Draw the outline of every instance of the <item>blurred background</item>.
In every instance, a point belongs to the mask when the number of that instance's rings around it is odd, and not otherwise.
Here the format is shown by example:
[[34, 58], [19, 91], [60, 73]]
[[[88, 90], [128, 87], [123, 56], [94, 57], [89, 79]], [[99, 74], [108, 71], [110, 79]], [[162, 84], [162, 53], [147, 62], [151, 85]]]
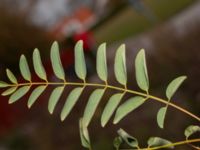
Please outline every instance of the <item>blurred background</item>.
[[[200, 2], [197, 0], [55, 0], [0, 0], [0, 74], [1, 80], [7, 81], [5, 70], [7, 68], [11, 69], [22, 83], [23, 81], [19, 72], [18, 62], [21, 54], [25, 54], [28, 59], [30, 67], [32, 68], [32, 53], [35, 46], [40, 49], [45, 68], [48, 74], [48, 78], [53, 81], [57, 80], [53, 74], [49, 57], [50, 48], [53, 41], [56, 40], [60, 43], [62, 62], [69, 80], [74, 81], [79, 81], [75, 76], [73, 66], [74, 62], [73, 53], [74, 44], [81, 39], [84, 41], [84, 48], [86, 56], [88, 71], [88, 82], [101, 82], [96, 75], [95, 68], [95, 56], [98, 45], [103, 42], [107, 42], [107, 53], [109, 72], [109, 84], [119, 86], [115, 79], [113, 71], [113, 59], [117, 48], [120, 44], [125, 43], [127, 48], [126, 54], [129, 78], [128, 88], [139, 90], [135, 84], [134, 69], [134, 58], [139, 49], [146, 48], [148, 69], [150, 78], [150, 93], [157, 96], [164, 97], [165, 88], [171, 80], [180, 75], [187, 75], [188, 79], [176, 94], [173, 102], [177, 104], [199, 116], [200, 114], [200, 86], [199, 82], [200, 72], [200, 14]], [[78, 121], [82, 114], [89, 95], [93, 89], [89, 87], [83, 94], [70, 115], [64, 122], [60, 122], [60, 113], [68, 93], [72, 87], [67, 88], [57, 106], [54, 114], [50, 115], [47, 110], [47, 105], [49, 96], [54, 87], [49, 87], [46, 91], [38, 100], [29, 111], [26, 105], [29, 93], [20, 101], [12, 105], [8, 105], [8, 97], [4, 97], [0, 96], [0, 150], [52, 150], [56, 149], [61, 150], [65, 149], [70, 150], [74, 150], [83, 149], [80, 145], [78, 126]], [[200, 124], [188, 116], [170, 107], [166, 119], [165, 130], [159, 129], [156, 123], [156, 114], [161, 104], [150, 100], [140, 108], [129, 115], [117, 125], [113, 125], [111, 121], [105, 128], [101, 128], [100, 123], [100, 119], [102, 111], [108, 99], [115, 91], [107, 90], [89, 128], [93, 146], [95, 150], [113, 150], [112, 141], [116, 135], [116, 131], [121, 127], [134, 136], [139, 139], [141, 145], [145, 146], [148, 137], [153, 136], [159, 136], [174, 141], [179, 141], [184, 139], [183, 131], [190, 124]], [[178, 146], [177, 150], [188, 150], [192, 148], [187, 146]], [[36, 81], [39, 80], [35, 74], [32, 80]], [[132, 95], [128, 95], [123, 99], [125, 100]]]

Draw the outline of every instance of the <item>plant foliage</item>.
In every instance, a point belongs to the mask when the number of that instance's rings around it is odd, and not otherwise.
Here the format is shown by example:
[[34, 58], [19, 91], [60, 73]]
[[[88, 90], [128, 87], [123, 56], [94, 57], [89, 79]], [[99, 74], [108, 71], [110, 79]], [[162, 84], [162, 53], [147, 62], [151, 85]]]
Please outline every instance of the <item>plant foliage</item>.
[[[87, 83], [86, 81], [87, 71], [82, 41], [78, 41], [75, 47], [75, 70], [77, 77], [84, 81], [81, 83], [71, 82], [67, 82], [59, 53], [59, 46], [57, 42], [53, 43], [51, 48], [50, 55], [53, 71], [56, 77], [62, 81], [58, 82], [53, 82], [49, 81], [40, 55], [40, 51], [36, 48], [33, 52], [33, 64], [36, 75], [43, 81], [37, 82], [32, 81], [31, 72], [26, 58], [23, 54], [20, 58], [19, 66], [22, 77], [27, 81], [24, 83], [18, 83], [17, 79], [13, 73], [8, 69], [6, 69], [7, 76], [11, 83], [7, 83], [3, 81], [0, 81], [0, 88], [7, 88], [2, 94], [4, 96], [9, 96], [9, 104], [13, 103], [19, 100], [31, 90], [34, 84], [36, 86], [30, 95], [27, 106], [31, 108], [32, 106], [49, 85], [54, 85], [55, 87], [50, 95], [48, 103], [48, 109], [51, 115], [53, 113], [55, 108], [67, 85], [74, 85], [78, 86], [71, 91], [67, 98], [60, 115], [61, 120], [64, 121], [76, 104], [84, 90], [88, 86], [93, 86], [97, 88], [90, 95], [82, 117], [79, 122], [80, 134], [82, 145], [86, 148], [91, 149], [89, 134], [87, 129], [104, 94], [108, 88], [118, 91], [110, 97], [102, 113], [101, 122], [103, 128], [109, 121], [114, 114], [113, 124], [116, 124], [128, 115], [128, 114], [144, 104], [148, 100], [152, 99], [162, 103], [165, 105], [160, 108], [157, 114], [157, 123], [160, 128], [164, 128], [164, 124], [168, 107], [171, 106], [177, 109], [199, 121], [200, 121], [200, 118], [189, 112], [170, 102], [172, 97], [186, 78], [186, 76], [181, 76], [173, 80], [166, 88], [166, 96], [168, 100], [166, 100], [153, 96], [149, 94], [149, 80], [144, 49], [141, 49], [138, 53], [135, 59], [135, 74], [137, 85], [143, 91], [141, 92], [127, 89], [127, 75], [126, 60], [125, 45], [123, 44], [117, 49], [114, 64], [114, 71], [117, 82], [125, 87], [123, 88], [113, 86], [108, 84], [108, 76], [106, 52], [106, 44], [104, 43], [100, 45], [97, 51], [96, 68], [98, 77], [106, 83], [101, 84], [99, 83]], [[118, 132], [119, 136], [114, 139], [114, 147], [118, 150], [123, 141], [124, 141], [132, 148], [140, 149], [138, 141], [136, 138], [130, 135], [121, 128]], [[159, 137], [150, 137], [147, 143], [149, 149], [155, 147], [174, 148], [174, 143]], [[200, 130], [199, 126], [190, 126], [185, 130], [185, 134], [187, 142], [189, 137]], [[127, 92], [135, 95], [122, 103], [122, 99]]]

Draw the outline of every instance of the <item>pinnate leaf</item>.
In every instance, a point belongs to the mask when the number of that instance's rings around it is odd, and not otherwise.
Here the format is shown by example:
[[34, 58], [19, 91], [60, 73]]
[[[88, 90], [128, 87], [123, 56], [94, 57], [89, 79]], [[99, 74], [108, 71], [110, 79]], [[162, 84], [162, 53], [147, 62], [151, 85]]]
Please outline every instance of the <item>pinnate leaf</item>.
[[8, 69], [6, 69], [6, 72], [9, 79], [12, 83], [17, 84], [18, 83], [16, 78], [14, 74]]
[[86, 148], [91, 149], [90, 138], [89, 137], [89, 133], [87, 127], [86, 125], [85, 127], [85, 125], [82, 118], [79, 120], [79, 129], [82, 146]]
[[96, 110], [99, 103], [105, 91], [105, 89], [96, 89], [96, 90], [92, 92], [91, 96], [89, 98], [88, 102], [84, 111], [83, 119], [85, 123], [86, 126], [88, 126], [95, 112], [95, 110]]
[[122, 93], [116, 93], [118, 94], [114, 94], [113, 97], [112, 95], [105, 107], [101, 117], [101, 125], [104, 127], [107, 123], [111, 117], [117, 107], [121, 100], [124, 94]]
[[65, 103], [61, 113], [61, 120], [63, 121], [68, 115], [71, 111], [78, 100], [83, 90], [83, 88], [79, 87], [74, 89], [73, 89], [69, 95]]
[[9, 84], [3, 81], [0, 81], [0, 88], [4, 88], [9, 86]]
[[167, 110], [167, 106], [160, 108], [157, 114], [157, 121], [158, 125], [160, 128], [164, 128], [164, 123]]
[[6, 96], [11, 94], [17, 90], [17, 87], [15, 86], [13, 87], [12, 87], [8, 89], [1, 94], [2, 96]]
[[127, 74], [126, 65], [125, 50], [125, 45], [123, 45], [125, 44], [121, 45], [118, 49], [116, 53], [114, 65], [114, 68], [115, 76], [118, 82], [123, 85], [126, 85], [127, 81]]
[[180, 86], [187, 77], [185, 76], [181, 76], [177, 78], [170, 82], [166, 90], [166, 95], [169, 100], [171, 99], [171, 98]]
[[56, 76], [57, 77], [62, 80], [65, 80], [65, 75], [64, 71], [60, 57], [59, 48], [59, 46], [57, 42], [55, 42], [52, 44], [51, 51], [51, 55], [50, 53], [51, 59], [53, 70]]
[[24, 79], [28, 81], [31, 81], [31, 75], [29, 67], [27, 61], [26, 57], [23, 55], [21, 55], [19, 64], [20, 70], [21, 73]]
[[127, 132], [122, 129], [118, 130], [118, 133], [121, 138], [130, 146], [134, 148], [138, 148], [138, 143], [137, 139], [128, 134]]
[[85, 80], [86, 76], [86, 66], [84, 54], [83, 49], [83, 41], [81, 40], [77, 42], [75, 46], [75, 71], [77, 75], [80, 79]]
[[40, 53], [38, 49], [36, 48], [33, 53], [33, 63], [34, 69], [35, 71], [38, 76], [39, 77], [44, 80], [47, 80], [47, 78], [45, 70], [42, 63]]
[[47, 86], [42, 86], [44, 85], [40, 86], [34, 89], [29, 98], [28, 103], [28, 108], [30, 108], [35, 102], [42, 93], [43, 93]]
[[134, 110], [143, 104], [146, 100], [144, 97], [137, 96], [132, 98], [131, 98], [126, 101], [121, 105], [119, 106], [117, 110], [114, 118], [114, 122], [112, 123], [116, 124], [127, 115]]
[[147, 70], [146, 63], [145, 52], [143, 48], [142, 50], [140, 50], [136, 57], [135, 62], [135, 66], [136, 80], [138, 85], [142, 90], [147, 91], [149, 90], [149, 82]]
[[51, 94], [49, 100], [48, 105], [48, 109], [50, 113], [51, 114], [52, 114], [54, 110], [56, 105], [58, 102], [58, 101], [60, 98], [63, 92], [64, 88], [64, 86], [59, 86], [61, 87], [56, 87]]
[[12, 94], [9, 99], [9, 104], [11, 104], [15, 102], [25, 95], [29, 90], [30, 88], [30, 86], [22, 86], [24, 87], [20, 87], [17, 91], [14, 91], [16, 92]]
[[197, 132], [200, 132], [200, 127], [196, 125], [192, 125], [188, 126], [185, 130], [184, 135], [185, 135], [187, 139], [192, 135]]
[[104, 81], [107, 81], [107, 75], [108, 77], [107, 72], [107, 67], [106, 52], [106, 44], [104, 43], [100, 45], [97, 52], [97, 63], [96, 61], [97, 65], [97, 73], [100, 79]]
[[[148, 141], [148, 146], [150, 147], [154, 147], [168, 145], [172, 144], [173, 143], [168, 140], [158, 137], [150, 137]], [[172, 149], [175, 147], [173, 146], [168, 146], [170, 147], [166, 147]]]

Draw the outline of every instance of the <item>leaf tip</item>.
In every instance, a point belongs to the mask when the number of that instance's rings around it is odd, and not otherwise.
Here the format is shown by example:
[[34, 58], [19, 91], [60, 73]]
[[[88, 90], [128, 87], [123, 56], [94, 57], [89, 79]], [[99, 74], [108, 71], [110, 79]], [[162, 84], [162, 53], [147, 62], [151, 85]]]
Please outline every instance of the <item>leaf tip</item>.
[[62, 122], [65, 120], [65, 117], [61, 115], [60, 118]]
[[105, 127], [106, 123], [102, 121], [101, 122], [101, 126], [104, 127]]

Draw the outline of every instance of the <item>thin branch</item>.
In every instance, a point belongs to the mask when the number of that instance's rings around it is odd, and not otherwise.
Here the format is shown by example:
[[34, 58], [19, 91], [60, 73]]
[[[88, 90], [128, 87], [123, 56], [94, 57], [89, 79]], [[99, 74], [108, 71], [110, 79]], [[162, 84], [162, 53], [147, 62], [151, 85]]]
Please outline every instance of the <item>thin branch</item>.
[[[151, 148], [148, 148], [150, 147], [139, 149], [142, 150], [156, 150], [170, 147], [175, 146], [177, 146], [191, 143], [195, 143], [200, 142], [200, 138], [196, 139], [194, 139], [181, 141], [170, 144], [162, 145], [164, 146], [159, 146]], [[135, 149], [119, 149], [122, 150], [137, 150]]]
[[120, 91], [137, 95], [145, 97], [149, 97], [148, 98], [164, 104], [166, 104], [186, 114], [200, 122], [200, 117], [197, 116], [181, 107], [171, 102], [168, 102], [168, 101], [149, 94], [140, 92], [133, 90], [118, 87], [107, 84], [91, 83], [84, 82], [84, 83], [73, 82], [69, 82], [63, 81], [65, 82], [36, 82], [26, 83], [12, 84], [8, 85], [11, 86], [24, 86], [41, 85], [63, 85], [68, 86], [66, 85], [81, 86], [87, 86], [107, 88]]

